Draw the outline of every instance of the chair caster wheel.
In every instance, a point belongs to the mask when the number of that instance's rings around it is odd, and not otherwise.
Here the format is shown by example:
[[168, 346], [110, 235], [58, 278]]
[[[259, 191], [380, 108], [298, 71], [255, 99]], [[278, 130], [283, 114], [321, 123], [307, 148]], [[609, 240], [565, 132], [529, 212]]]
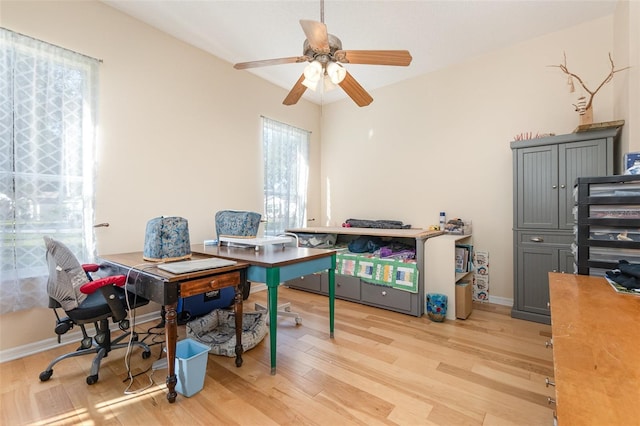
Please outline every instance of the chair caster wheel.
[[143, 359], [147, 359], [150, 358], [151, 354], [151, 352], [149, 351], [145, 351], [143, 352], [142, 353], [142, 357]]
[[302, 323], [302, 318], [295, 318], [295, 324], [297, 325], [301, 325]]
[[39, 377], [40, 381], [48, 381], [52, 375], [53, 374], [53, 370], [48, 370], [40, 373]]
[[86, 382], [88, 385], [92, 385], [96, 383], [98, 380], [98, 375], [93, 375], [91, 376], [87, 376], [86, 381]]

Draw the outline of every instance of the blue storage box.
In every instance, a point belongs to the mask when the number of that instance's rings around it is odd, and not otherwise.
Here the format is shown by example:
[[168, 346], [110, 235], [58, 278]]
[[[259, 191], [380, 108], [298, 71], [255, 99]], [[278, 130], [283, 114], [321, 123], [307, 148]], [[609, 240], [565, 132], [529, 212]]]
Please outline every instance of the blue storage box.
[[178, 318], [178, 323], [183, 324], [198, 317], [205, 315], [216, 309], [222, 309], [227, 308], [233, 305], [235, 296], [235, 287], [225, 287], [220, 289], [184, 298], [179, 299], [177, 308]]
[[176, 349], [175, 372], [177, 377], [177, 381], [175, 390], [186, 397], [190, 397], [200, 391], [203, 387], [207, 364], [209, 347], [192, 339], [188, 338], [177, 342]]

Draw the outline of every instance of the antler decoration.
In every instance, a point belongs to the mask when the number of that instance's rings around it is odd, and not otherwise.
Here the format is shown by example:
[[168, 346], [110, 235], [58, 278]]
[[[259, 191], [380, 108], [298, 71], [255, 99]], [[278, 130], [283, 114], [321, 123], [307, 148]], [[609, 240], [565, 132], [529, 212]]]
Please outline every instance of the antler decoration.
[[[549, 65], [552, 67], [557, 67], [561, 69], [561, 71], [568, 75], [568, 80], [569, 92], [574, 92], [575, 90], [573, 79], [577, 80], [583, 88], [589, 95], [588, 101], [584, 107], [585, 111], [592, 107], [593, 96], [607, 83], [612, 80], [615, 73], [631, 68], [629, 66], [616, 70], [610, 52], [609, 55], [609, 59], [611, 67], [611, 71], [593, 92], [590, 90], [579, 76], [569, 71], [566, 62], [566, 53], [563, 51], [564, 59], [564, 63], [559, 65]], [[578, 106], [574, 105], [577, 110]]]

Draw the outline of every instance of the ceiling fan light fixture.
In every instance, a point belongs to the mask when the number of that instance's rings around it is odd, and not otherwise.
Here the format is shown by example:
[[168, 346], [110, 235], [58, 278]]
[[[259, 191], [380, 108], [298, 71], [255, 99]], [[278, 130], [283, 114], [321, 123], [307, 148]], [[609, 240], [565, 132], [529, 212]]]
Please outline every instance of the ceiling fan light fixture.
[[324, 75], [324, 77], [322, 81], [323, 85], [323, 92], [328, 92], [335, 89], [337, 87], [332, 81], [330, 76], [328, 75]]
[[316, 60], [314, 60], [305, 67], [304, 72], [305, 80], [308, 80], [310, 82], [314, 82], [316, 83], [321, 79], [324, 72], [324, 68], [320, 62]]
[[314, 81], [307, 78], [305, 78], [302, 82], [301, 84], [313, 91], [316, 91], [318, 84], [320, 80], [318, 80]]
[[346, 70], [342, 66], [335, 62], [329, 62], [326, 67], [327, 74], [334, 85], [340, 84], [346, 76]]

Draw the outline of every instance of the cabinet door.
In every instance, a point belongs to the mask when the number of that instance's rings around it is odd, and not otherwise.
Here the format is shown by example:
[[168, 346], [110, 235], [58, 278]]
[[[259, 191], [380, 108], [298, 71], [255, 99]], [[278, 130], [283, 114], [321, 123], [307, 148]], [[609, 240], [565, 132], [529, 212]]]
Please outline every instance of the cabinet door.
[[517, 198], [516, 201], [517, 228], [544, 229], [558, 229], [558, 149], [556, 145], [546, 145], [538, 147], [521, 148], [516, 151], [516, 188]]
[[514, 287], [514, 307], [513, 316], [524, 319], [548, 323], [550, 314], [548, 306], [549, 296], [548, 272], [559, 272], [572, 273], [574, 259], [570, 246], [574, 235], [567, 233], [551, 232], [520, 231], [515, 233], [517, 251], [515, 275], [516, 283]]
[[606, 139], [596, 139], [592, 140], [562, 144], [558, 146], [559, 175], [559, 229], [572, 229], [575, 221], [572, 210], [575, 203], [573, 192], [573, 188], [577, 177], [586, 177], [605, 176], [610, 173], [607, 166], [608, 162], [607, 160]]
[[541, 245], [533, 247], [518, 247], [518, 280], [516, 288], [516, 309], [524, 312], [546, 316], [551, 315], [547, 306], [549, 301], [548, 272], [558, 270], [559, 266], [558, 249], [550, 246]]
[[560, 249], [559, 254], [559, 267], [558, 272], [573, 274], [577, 272], [576, 269], [576, 259], [574, 254], [571, 249]]

